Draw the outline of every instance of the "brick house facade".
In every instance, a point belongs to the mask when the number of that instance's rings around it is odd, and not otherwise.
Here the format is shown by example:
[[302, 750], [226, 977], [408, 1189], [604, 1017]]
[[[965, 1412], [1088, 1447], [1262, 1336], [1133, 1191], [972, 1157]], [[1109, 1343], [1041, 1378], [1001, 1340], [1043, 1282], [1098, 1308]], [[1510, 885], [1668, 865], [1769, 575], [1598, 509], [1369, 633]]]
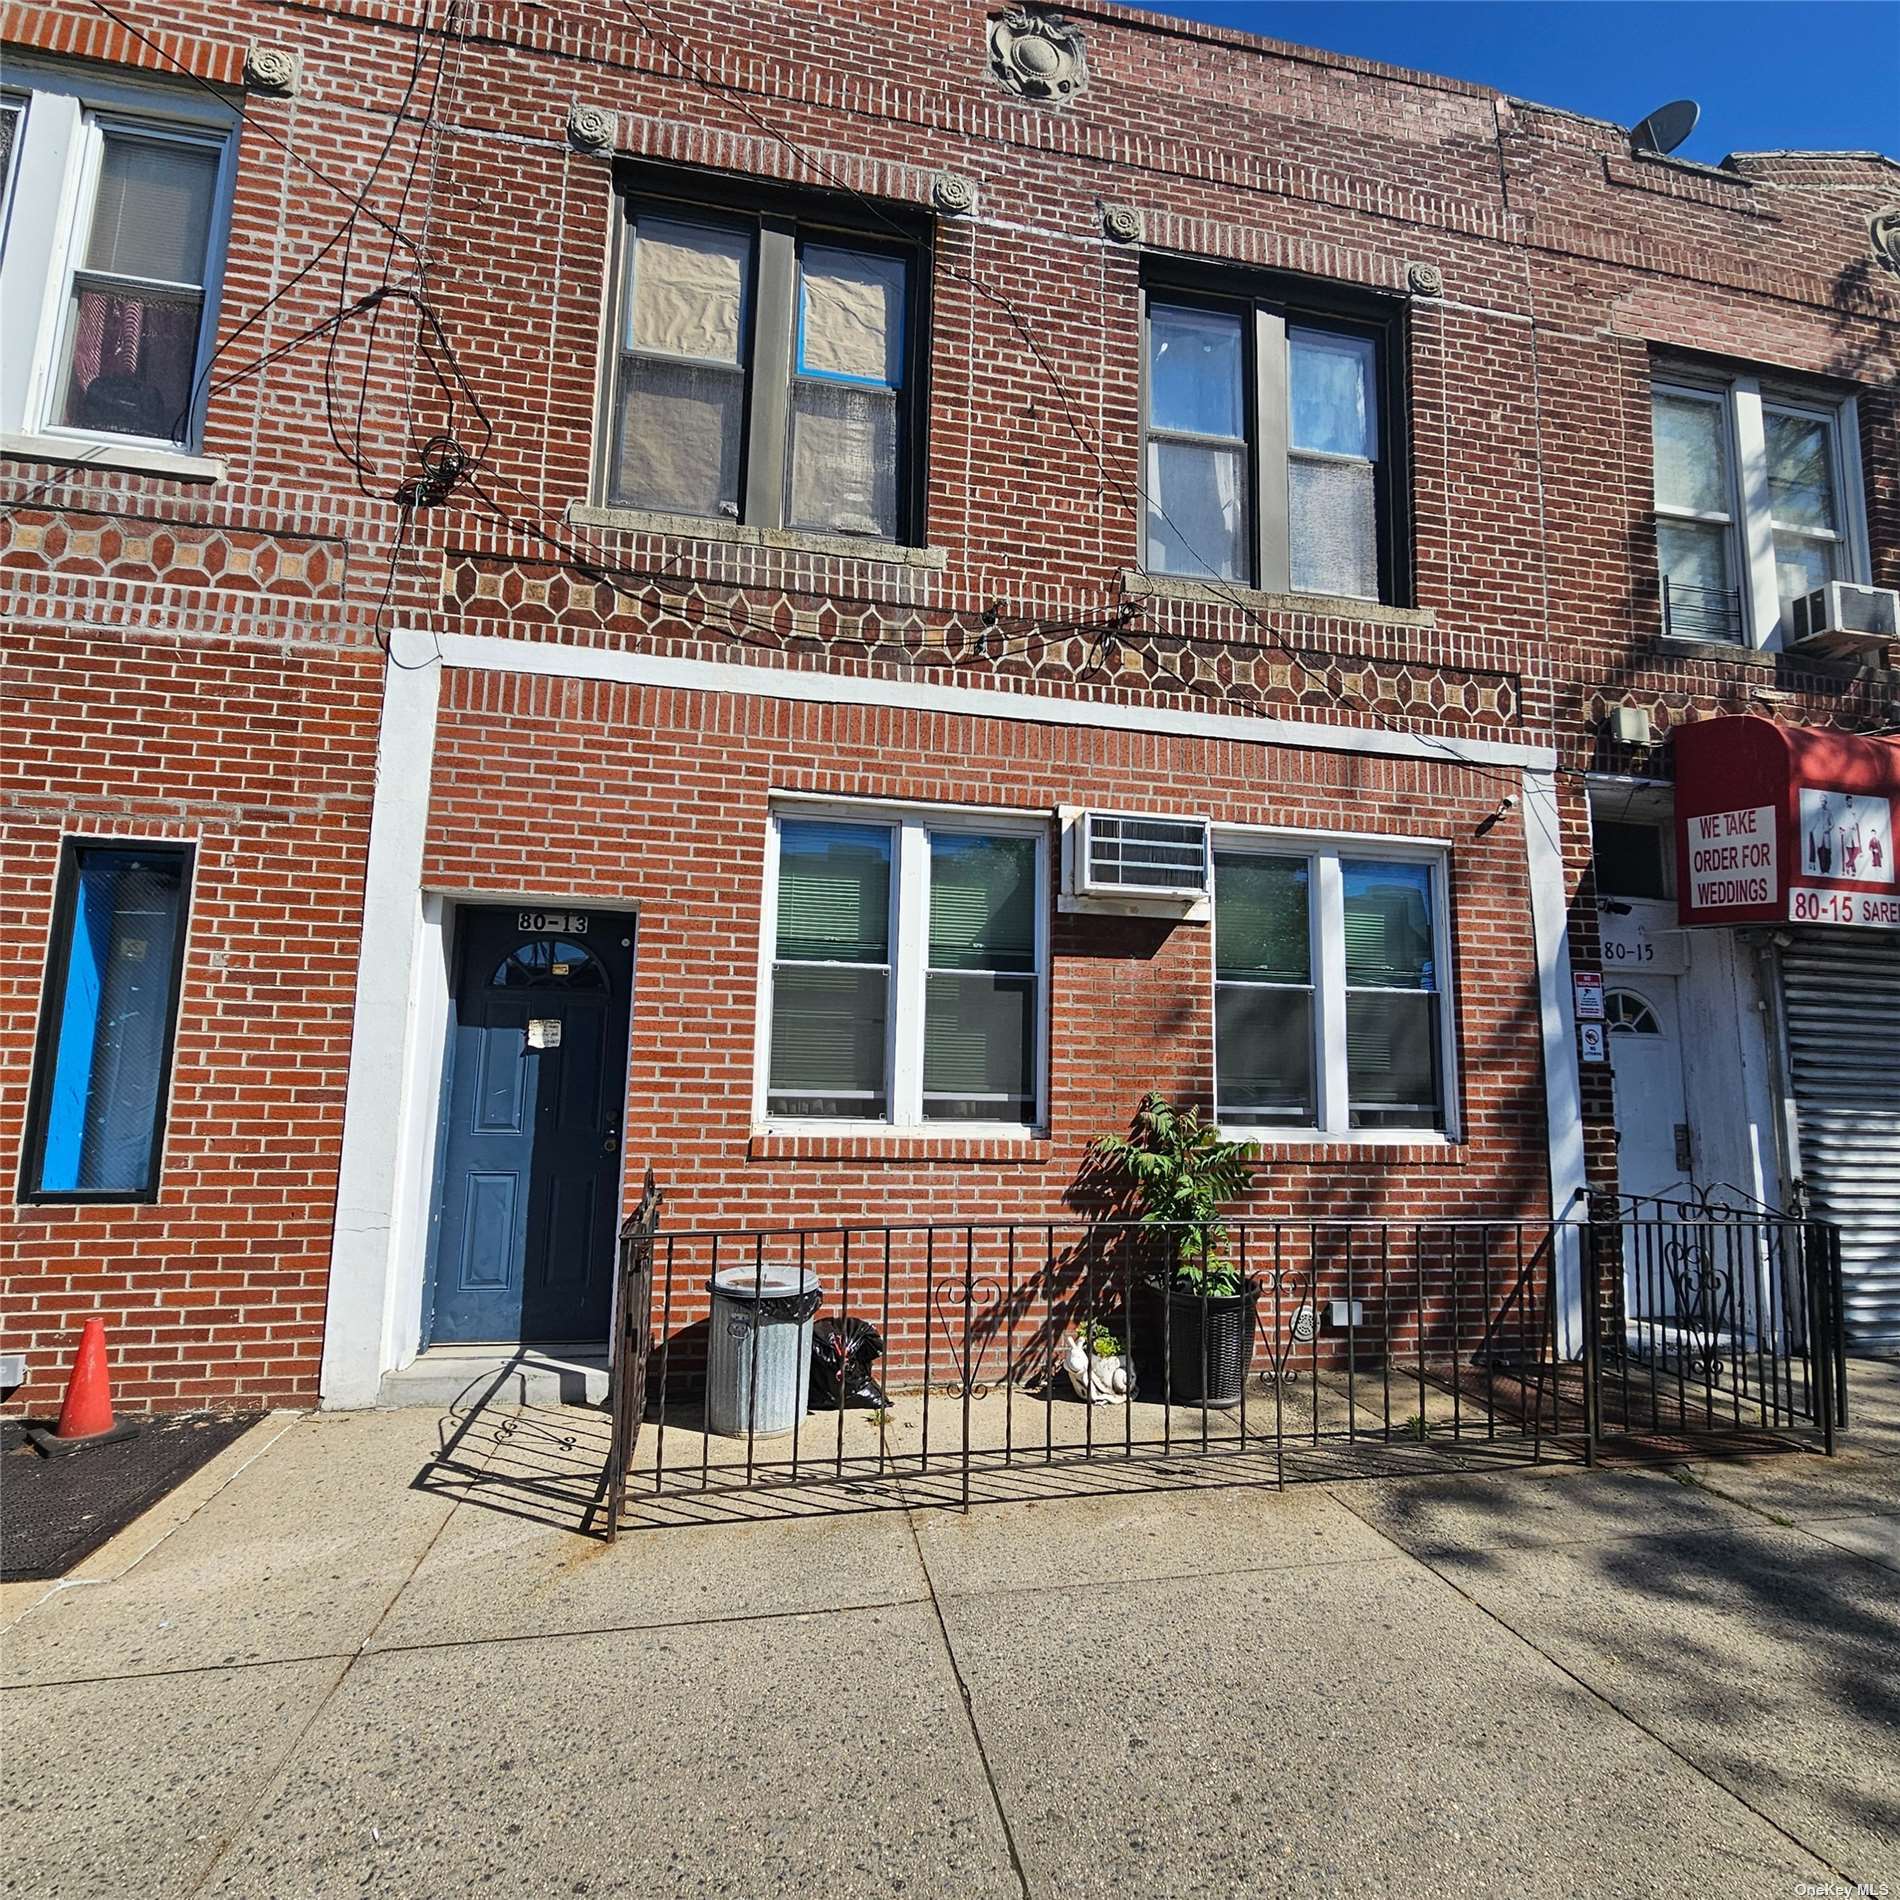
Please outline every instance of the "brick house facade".
[[[5, 1346], [29, 1354], [17, 1405], [44, 1407], [80, 1319], [106, 1314], [125, 1403], [368, 1403], [428, 1334], [449, 1007], [478, 907], [634, 918], [628, 1082], [611, 1115], [630, 1197], [651, 1159], [679, 1222], [1050, 1214], [1065, 1208], [1092, 1138], [1124, 1123], [1145, 1088], [1214, 1094], [1214, 933], [1202, 924], [1053, 907], [1059, 807], [1207, 816], [1223, 836], [1430, 862], [1445, 942], [1435, 1125], [1263, 1134], [1258, 1209], [1304, 1216], [1547, 1218], [1618, 1184], [1610, 1066], [1578, 1061], [1570, 976], [1602, 967], [1591, 801], [1658, 796], [1679, 722], [1746, 711], [1873, 735], [1896, 724], [1894, 677], [1872, 660], [1824, 660], [1665, 628], [1651, 432], [1657, 376], [1764, 377], [1834, 406], [1862, 581], [1900, 586], [1900, 283], [1869, 229], [1900, 197], [1900, 165], [1870, 154], [1743, 154], [1717, 169], [1634, 155], [1619, 129], [1465, 85], [1108, 6], [1071, 10], [1048, 58], [1011, 53], [1011, 19], [958, 4], [842, 12], [801, 2], [690, 16], [637, 6], [179, 4], [135, 13], [64, 1], [0, 13], [10, 91], [47, 74], [117, 74], [143, 100], [226, 110], [228, 223], [200, 440], [168, 454], [0, 416], [10, 692], [0, 1137], [25, 1189], [47, 1111], [31, 1101], [64, 839], [194, 845], [161, 1170], [149, 1199], [22, 1198], [9, 1223]], [[995, 812], [1046, 826], [1035, 1110], [1020, 1128], [800, 1126], [766, 1101], [767, 891], [774, 819], [862, 810], [873, 826], [933, 812]], [[784, 496], [692, 521], [617, 496], [608, 447], [629, 221], [656, 212], [850, 242], [909, 259], [897, 511], [876, 535], [786, 525]], [[1237, 580], [1161, 572], [1143, 524], [1145, 314], [1157, 295], [1294, 329], [1330, 310], [1379, 351], [1378, 600], [1296, 591], [1271, 547]], [[1605, 736], [1619, 706], [1650, 712], [1646, 748]], [[743, 423], [754, 473], [770, 407], [756, 394]]]

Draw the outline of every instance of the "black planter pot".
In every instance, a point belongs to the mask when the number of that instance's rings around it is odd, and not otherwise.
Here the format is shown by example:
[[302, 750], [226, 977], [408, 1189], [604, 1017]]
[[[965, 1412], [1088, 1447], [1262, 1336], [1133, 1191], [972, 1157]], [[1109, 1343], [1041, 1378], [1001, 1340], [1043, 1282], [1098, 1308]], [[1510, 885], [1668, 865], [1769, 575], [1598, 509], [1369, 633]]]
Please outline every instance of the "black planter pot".
[[1250, 1284], [1241, 1294], [1204, 1297], [1186, 1289], [1171, 1289], [1154, 1316], [1164, 1333], [1152, 1342], [1158, 1360], [1165, 1346], [1168, 1379], [1149, 1388], [1150, 1396], [1164, 1396], [1174, 1403], [1199, 1404], [1222, 1410], [1239, 1404], [1254, 1347], [1254, 1317], [1259, 1295], [1259, 1286]]

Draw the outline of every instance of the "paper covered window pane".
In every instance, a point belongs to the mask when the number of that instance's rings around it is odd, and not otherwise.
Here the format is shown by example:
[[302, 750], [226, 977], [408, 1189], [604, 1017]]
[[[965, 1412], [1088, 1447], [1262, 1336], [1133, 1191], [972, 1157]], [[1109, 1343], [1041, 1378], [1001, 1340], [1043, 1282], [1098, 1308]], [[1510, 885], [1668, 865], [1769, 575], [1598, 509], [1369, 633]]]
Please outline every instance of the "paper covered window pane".
[[792, 437], [791, 525], [797, 528], [874, 537], [888, 541], [897, 539], [897, 397], [889, 392], [845, 385], [802, 382], [795, 383]]
[[1430, 990], [1435, 988], [1435, 954], [1431, 904], [1431, 869], [1427, 864], [1345, 860], [1342, 864], [1347, 985]]
[[809, 244], [802, 250], [798, 367], [802, 374], [840, 377], [878, 383], [894, 390], [903, 382], [901, 365], [906, 267], [903, 259]]
[[641, 218], [629, 254], [630, 287], [627, 344], [630, 349], [733, 365], [742, 363], [752, 240], [749, 233], [718, 227], [700, 227], [658, 218]]
[[1203, 444], [1152, 438], [1148, 445], [1148, 566], [1168, 574], [1233, 581], [1245, 578], [1246, 513], [1244, 453]]
[[1220, 1121], [1252, 1126], [1311, 1125], [1316, 1119], [1312, 991], [1306, 990], [1219, 984], [1216, 991], [1216, 1095]]
[[187, 438], [202, 307], [199, 296], [143, 292], [128, 294], [82, 285], [74, 299], [70, 321], [68, 371], [60, 413], [62, 426], [179, 441]]
[[203, 146], [106, 134], [84, 266], [89, 271], [195, 286], [202, 285], [220, 160], [218, 152]]
[[1826, 423], [1818, 419], [1766, 410], [1763, 416], [1767, 451], [1771, 515], [1777, 527], [1835, 530], [1831, 431]]
[[1658, 393], [1653, 404], [1654, 495], [1657, 506], [1724, 515], [1730, 510], [1725, 407], [1720, 402]]
[[1778, 591], [1785, 611], [1788, 603], [1813, 591], [1835, 577], [1836, 542], [1797, 534], [1777, 529], [1773, 536]]
[[1153, 304], [1149, 312], [1149, 394], [1150, 428], [1239, 439], [1243, 434], [1243, 333], [1240, 315]]
[[1289, 446], [1315, 452], [1377, 458], [1378, 444], [1374, 346], [1371, 340], [1313, 331], [1293, 330], [1288, 333], [1290, 403]]
[[1033, 1061], [1036, 988], [1034, 978], [978, 974], [931, 974], [926, 982], [923, 1106], [924, 1118], [1016, 1122], [1030, 1122], [1034, 1113]]
[[1289, 457], [1289, 548], [1291, 585], [1295, 591], [1376, 599], [1379, 591], [1375, 471], [1371, 463], [1320, 461]]
[[1034, 839], [933, 832], [930, 836], [929, 965], [940, 970], [1032, 971], [1035, 967], [1036, 849]]
[[744, 385], [742, 373], [630, 356], [621, 361], [620, 436], [615, 465], [615, 499], [625, 505], [735, 519], [738, 513]]

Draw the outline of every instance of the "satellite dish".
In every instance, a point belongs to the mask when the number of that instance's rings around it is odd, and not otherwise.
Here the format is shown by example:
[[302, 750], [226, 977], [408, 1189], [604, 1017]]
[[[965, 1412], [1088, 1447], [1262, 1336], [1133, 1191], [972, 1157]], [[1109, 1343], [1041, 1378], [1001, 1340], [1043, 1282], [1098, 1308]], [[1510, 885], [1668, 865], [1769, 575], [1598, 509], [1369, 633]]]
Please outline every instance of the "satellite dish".
[[1700, 109], [1696, 101], [1684, 99], [1663, 105], [1650, 114], [1631, 130], [1629, 137], [1633, 152], [1661, 155], [1673, 152], [1690, 136], [1699, 121]]

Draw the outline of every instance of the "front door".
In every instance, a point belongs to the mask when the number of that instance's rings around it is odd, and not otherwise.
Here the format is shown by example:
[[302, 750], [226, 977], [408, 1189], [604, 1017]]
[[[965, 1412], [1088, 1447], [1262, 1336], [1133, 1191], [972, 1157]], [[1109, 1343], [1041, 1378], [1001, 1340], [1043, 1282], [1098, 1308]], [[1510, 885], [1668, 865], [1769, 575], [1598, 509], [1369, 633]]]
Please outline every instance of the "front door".
[[592, 1341], [606, 1334], [621, 1163], [634, 933], [632, 916], [606, 911], [524, 909], [465, 907], [459, 916], [430, 1295], [424, 1342]]
[[1677, 1210], [1665, 1205], [1693, 1195], [1691, 1139], [1686, 1117], [1682, 1052], [1677, 1032], [1676, 979], [1667, 977], [1609, 989], [1604, 1002], [1614, 1089], [1619, 1192], [1632, 1216], [1623, 1229], [1627, 1310], [1632, 1317], [1660, 1317], [1674, 1310], [1675, 1302], [1670, 1256], [1679, 1231], [1670, 1223]]

